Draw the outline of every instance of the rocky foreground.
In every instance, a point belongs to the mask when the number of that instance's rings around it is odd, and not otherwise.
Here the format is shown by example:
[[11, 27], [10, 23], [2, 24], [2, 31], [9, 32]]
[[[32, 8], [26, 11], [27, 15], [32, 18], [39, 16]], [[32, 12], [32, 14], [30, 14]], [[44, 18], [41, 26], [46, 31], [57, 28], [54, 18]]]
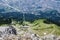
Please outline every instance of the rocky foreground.
[[39, 36], [36, 34], [28, 32], [24, 32], [26, 33], [23, 33], [23, 35], [19, 35], [9, 34], [10, 35], [6, 34], [4, 36], [0, 37], [0, 40], [60, 40], [60, 36], [57, 36], [50, 34], [51, 35]]
[[[0, 40], [60, 40], [60, 36], [58, 36], [51, 34], [46, 35], [42, 36], [40, 36], [36, 34], [31, 30], [30, 31], [29, 26], [20, 27], [23, 28], [21, 30], [17, 32], [17, 34], [13, 31], [16, 29], [11, 26], [6, 29], [8, 29], [6, 33], [6, 31], [1, 33], [1, 35]], [[23, 31], [26, 30], [27, 29], [27, 31]], [[45, 32], [44, 34], [46, 34]]]
[[0, 38], [0, 40], [60, 40], [60, 36], [48, 35], [39, 37], [35, 34], [32, 34], [29, 33], [25, 34], [23, 36], [19, 36], [11, 34], [9, 35], [5, 35], [4, 37]]

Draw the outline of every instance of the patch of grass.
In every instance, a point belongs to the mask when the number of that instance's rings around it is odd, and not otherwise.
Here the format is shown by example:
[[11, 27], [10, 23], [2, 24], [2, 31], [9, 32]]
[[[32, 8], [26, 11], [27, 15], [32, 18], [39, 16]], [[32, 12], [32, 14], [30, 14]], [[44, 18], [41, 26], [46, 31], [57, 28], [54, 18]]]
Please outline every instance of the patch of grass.
[[35, 20], [32, 24], [34, 25], [31, 27], [32, 31], [41, 36], [43, 36], [45, 32], [47, 36], [48, 33], [49, 34], [51, 34], [60, 35], [60, 31], [59, 33], [60, 29], [60, 27], [55, 24], [50, 24], [52, 23], [48, 24], [44, 23], [45, 19], [37, 19], [39, 20]]

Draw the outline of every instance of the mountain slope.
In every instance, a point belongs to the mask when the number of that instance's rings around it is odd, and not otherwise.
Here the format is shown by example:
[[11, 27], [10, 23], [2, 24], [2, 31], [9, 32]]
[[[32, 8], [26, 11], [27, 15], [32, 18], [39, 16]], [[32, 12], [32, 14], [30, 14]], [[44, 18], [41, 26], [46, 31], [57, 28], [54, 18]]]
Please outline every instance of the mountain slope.
[[43, 22], [47, 19], [39, 19], [35, 21], [34, 21], [32, 25], [34, 25], [30, 28], [32, 29], [34, 33], [36, 33], [41, 36], [50, 34], [59, 35], [60, 35], [59, 29], [60, 31], [60, 26], [58, 26], [52, 23], [47, 22], [49, 23], [47, 23]]

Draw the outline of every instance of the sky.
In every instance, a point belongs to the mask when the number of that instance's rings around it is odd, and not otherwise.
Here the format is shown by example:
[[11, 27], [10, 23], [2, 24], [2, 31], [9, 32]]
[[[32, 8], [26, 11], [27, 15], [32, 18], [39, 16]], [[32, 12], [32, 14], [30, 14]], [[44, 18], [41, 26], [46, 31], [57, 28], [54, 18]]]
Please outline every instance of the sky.
[[40, 10], [44, 10], [48, 8], [53, 9], [60, 11], [60, 0], [0, 0], [0, 9], [4, 8], [5, 9], [8, 11], [23, 11], [21, 12], [25, 11], [23, 12], [33, 11]]

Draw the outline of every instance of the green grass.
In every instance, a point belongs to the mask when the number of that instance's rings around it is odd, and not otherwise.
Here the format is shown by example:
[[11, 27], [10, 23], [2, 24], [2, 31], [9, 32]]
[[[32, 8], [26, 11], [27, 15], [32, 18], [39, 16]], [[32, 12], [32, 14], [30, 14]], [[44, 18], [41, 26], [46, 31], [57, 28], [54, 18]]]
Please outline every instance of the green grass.
[[55, 24], [48, 24], [44, 23], [45, 19], [40, 19], [36, 20], [32, 23], [33, 25], [31, 28], [33, 32], [41, 36], [45, 35], [44, 34], [45, 32], [47, 36], [49, 34], [60, 35], [60, 34], [59, 30], [60, 32], [60, 27]]
[[[44, 34], [45, 32], [47, 36], [49, 34], [60, 35], [60, 26], [55, 25], [57, 24], [51, 24], [53, 23], [47, 24], [43, 22], [47, 19], [37, 19], [39, 20], [35, 20], [35, 21], [31, 23], [27, 21], [24, 21], [24, 25], [26, 25], [30, 26], [30, 29], [35, 33], [41, 36], [45, 35]], [[19, 29], [20, 29], [20, 27], [22, 24], [15, 23], [16, 28]]]
[[[60, 33], [60, 26], [58, 26], [55, 24], [50, 23], [50, 24], [45, 23], [43, 22], [47, 19], [37, 19], [39, 20], [35, 20], [35, 21], [31, 23], [27, 21], [24, 21], [24, 26], [25, 25], [30, 26], [30, 29], [35, 33], [41, 36], [44, 36], [44, 33], [46, 33], [46, 35], [51, 34], [58, 35], [59, 37]], [[20, 30], [20, 26], [23, 25], [23, 24], [20, 24], [14, 21], [13, 22], [12, 26], [13, 25], [17, 27], [15, 28], [19, 31]], [[4, 24], [0, 26], [5, 26], [5, 24]]]

